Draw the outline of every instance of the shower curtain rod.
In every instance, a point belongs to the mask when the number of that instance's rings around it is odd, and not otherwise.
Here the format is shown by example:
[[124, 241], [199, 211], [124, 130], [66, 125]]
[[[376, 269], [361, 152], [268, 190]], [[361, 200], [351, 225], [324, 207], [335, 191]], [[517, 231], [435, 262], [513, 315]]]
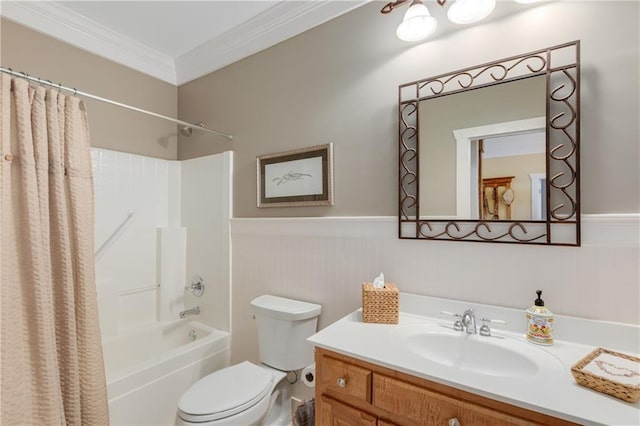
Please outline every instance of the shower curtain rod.
[[76, 96], [80, 96], [117, 106], [134, 111], [142, 113], [179, 124], [188, 128], [192, 128], [201, 130], [221, 136], [226, 138], [232, 140], [234, 136], [222, 132], [204, 127], [202, 124], [194, 124], [146, 110], [118, 102], [80, 91], [74, 88], [65, 87], [60, 84], [56, 84], [50, 81], [31, 76], [23, 72], [16, 72], [9, 68], [0, 67], [0, 71], [5, 73], [44, 85], [73, 93]]

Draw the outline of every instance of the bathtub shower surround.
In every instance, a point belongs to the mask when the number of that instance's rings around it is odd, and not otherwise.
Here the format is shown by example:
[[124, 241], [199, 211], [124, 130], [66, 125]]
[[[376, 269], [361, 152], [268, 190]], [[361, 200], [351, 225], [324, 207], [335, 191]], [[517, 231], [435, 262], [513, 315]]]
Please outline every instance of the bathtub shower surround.
[[[158, 285], [172, 278], [178, 281], [184, 268], [184, 251], [180, 252], [182, 230], [179, 223], [179, 210], [169, 206], [179, 204], [179, 191], [170, 191], [170, 182], [180, 179], [180, 164], [176, 162], [102, 149], [92, 148], [96, 205], [95, 214], [96, 218], [95, 231], [97, 247], [110, 239], [96, 258], [96, 273], [101, 326], [104, 338], [114, 337], [122, 330], [155, 322], [158, 316], [157, 307]], [[133, 216], [118, 233], [113, 233], [127, 216], [127, 212], [133, 212]], [[166, 257], [173, 262], [158, 262]], [[170, 289], [168, 281], [163, 291]], [[181, 289], [177, 281], [175, 287]]]
[[[96, 272], [102, 332], [104, 338], [116, 336], [121, 332], [160, 321], [176, 320], [180, 312], [198, 303], [205, 311], [209, 305], [216, 309], [202, 321], [221, 330], [229, 330], [229, 248], [230, 186], [231, 152], [184, 161], [172, 161], [101, 149], [93, 148], [91, 152], [95, 178], [96, 216], [95, 234], [97, 247], [104, 245], [96, 259]], [[191, 294], [185, 296], [184, 288], [194, 275], [201, 275], [211, 286], [201, 300], [196, 301]]]
[[156, 298], [156, 315], [159, 321], [169, 321], [177, 318], [179, 314], [184, 308], [184, 287], [179, 285], [182, 282], [187, 278], [185, 256], [187, 245], [187, 230], [185, 227], [173, 226], [168, 226], [163, 228], [158, 228], [158, 294]]
[[[171, 161], [95, 148], [91, 151], [95, 178], [96, 218], [95, 231], [97, 247], [104, 246], [96, 258], [96, 276], [101, 327], [104, 341], [110, 415], [114, 424], [132, 424], [139, 423], [172, 424], [178, 398], [195, 380], [229, 363], [230, 268], [229, 235], [231, 168], [232, 156], [229, 152], [186, 161]], [[207, 284], [207, 290], [199, 299], [184, 290], [194, 275], [201, 275]], [[202, 310], [199, 316], [180, 319], [179, 313], [197, 306]], [[214, 342], [210, 346], [202, 347], [201, 327]], [[143, 408], [151, 405], [173, 409], [151, 413]], [[182, 328], [196, 318], [199, 327]]]
[[186, 278], [181, 286], [189, 285], [195, 275], [203, 277], [207, 289], [201, 297], [196, 297], [190, 292], [185, 293], [185, 308], [189, 309], [197, 305], [202, 309], [197, 320], [221, 330], [230, 331], [231, 283], [230, 220], [232, 216], [232, 178], [233, 152], [225, 153], [181, 161], [180, 211], [181, 225], [187, 229], [186, 260]]
[[109, 421], [94, 279], [93, 196], [88, 119], [84, 102], [73, 96], [69, 97], [41, 86], [31, 88], [27, 80], [2, 74], [0, 78], [0, 129], [2, 153], [0, 253], [2, 282], [1, 291], [1, 379], [0, 424], [32, 424], [107, 425]]

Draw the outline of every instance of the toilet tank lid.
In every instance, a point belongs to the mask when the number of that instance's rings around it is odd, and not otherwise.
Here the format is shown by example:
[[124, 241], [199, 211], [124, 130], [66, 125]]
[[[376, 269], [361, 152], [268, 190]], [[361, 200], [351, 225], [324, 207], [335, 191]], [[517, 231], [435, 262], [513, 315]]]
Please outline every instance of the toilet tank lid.
[[306, 302], [270, 295], [263, 295], [252, 300], [251, 305], [255, 314], [266, 316], [283, 320], [296, 321], [305, 320], [319, 316], [321, 311], [321, 306], [317, 304]]

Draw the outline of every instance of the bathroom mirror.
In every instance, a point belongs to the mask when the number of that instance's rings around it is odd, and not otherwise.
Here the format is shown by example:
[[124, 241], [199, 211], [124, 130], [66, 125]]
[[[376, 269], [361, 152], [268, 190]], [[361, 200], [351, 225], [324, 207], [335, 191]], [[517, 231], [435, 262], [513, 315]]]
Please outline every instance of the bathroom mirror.
[[580, 246], [579, 169], [579, 41], [569, 43], [401, 85], [399, 89], [399, 238]]

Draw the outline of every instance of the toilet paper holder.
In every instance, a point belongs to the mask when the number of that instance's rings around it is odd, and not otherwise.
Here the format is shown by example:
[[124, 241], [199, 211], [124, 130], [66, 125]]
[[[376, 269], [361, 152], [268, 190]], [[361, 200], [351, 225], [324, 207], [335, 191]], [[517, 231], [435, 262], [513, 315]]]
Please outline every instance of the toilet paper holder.
[[303, 369], [301, 374], [302, 378], [302, 381], [306, 386], [311, 387], [315, 387], [316, 372], [315, 369], [315, 363], [312, 363]]
[[304, 376], [306, 381], [309, 382], [313, 382], [315, 379], [314, 374], [311, 372], [306, 372], [305, 376]]

